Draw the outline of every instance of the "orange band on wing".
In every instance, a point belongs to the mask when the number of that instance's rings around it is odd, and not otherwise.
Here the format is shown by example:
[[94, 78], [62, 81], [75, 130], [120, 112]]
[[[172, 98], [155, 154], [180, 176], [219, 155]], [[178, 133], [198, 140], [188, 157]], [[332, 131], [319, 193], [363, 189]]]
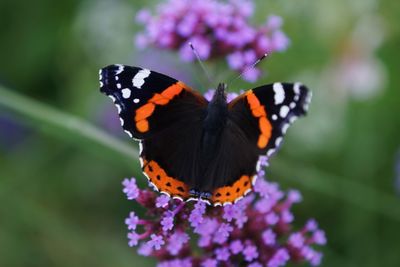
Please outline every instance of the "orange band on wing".
[[172, 197], [179, 197], [186, 200], [189, 196], [189, 189], [187, 185], [183, 182], [171, 177], [165, 172], [163, 168], [160, 167], [158, 163], [153, 160], [148, 161], [144, 160], [144, 166], [143, 170], [149, 179], [149, 181], [153, 183], [158, 190], [162, 192], [167, 193]]
[[169, 103], [173, 98], [181, 93], [185, 89], [189, 90], [184, 83], [178, 81], [178, 82], [170, 86], [166, 89], [160, 94], [156, 93], [148, 102], [148, 103], [142, 106], [136, 110], [135, 117], [136, 127], [139, 132], [148, 132], [149, 128], [148, 118], [152, 115], [157, 105], [165, 105]]
[[271, 136], [272, 129], [272, 125], [271, 124], [267, 118], [267, 113], [266, 115], [265, 107], [260, 104], [260, 102], [257, 97], [253, 92], [254, 91], [250, 90], [246, 92], [246, 98], [253, 116], [257, 118], [259, 118], [259, 125], [260, 133], [257, 145], [260, 149], [262, 149], [266, 147]]
[[215, 206], [215, 204], [233, 203], [238, 199], [242, 197], [251, 191], [252, 186], [251, 179], [248, 175], [243, 175], [234, 184], [230, 186], [226, 186], [218, 188], [213, 192], [211, 199]]

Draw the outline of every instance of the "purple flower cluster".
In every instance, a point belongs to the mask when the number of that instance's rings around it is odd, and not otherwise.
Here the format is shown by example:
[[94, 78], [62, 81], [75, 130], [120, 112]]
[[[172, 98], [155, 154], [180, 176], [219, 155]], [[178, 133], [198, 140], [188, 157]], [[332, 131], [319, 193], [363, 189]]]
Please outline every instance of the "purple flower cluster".
[[253, 192], [235, 204], [218, 207], [207, 206], [204, 202], [184, 202], [161, 195], [147, 189], [138, 188], [134, 178], [123, 180], [123, 191], [129, 200], [134, 200], [144, 207], [146, 211], [144, 218], [139, 218], [135, 212], [131, 212], [125, 222], [129, 231], [128, 236], [130, 246], [138, 246], [138, 254], [155, 257], [159, 261], [158, 266], [199, 266], [203, 267], [224, 266], [266, 266], [271, 267], [284, 266], [289, 263], [302, 263], [307, 262], [313, 266], [319, 265], [323, 254], [315, 250], [315, 246], [327, 244], [324, 231], [320, 230], [315, 220], [311, 219], [302, 227], [294, 231], [293, 225], [294, 217], [291, 211], [292, 205], [301, 201], [301, 196], [298, 191], [292, 190], [285, 194], [279, 188], [278, 184], [265, 181], [265, 172], [260, 170]]
[[[252, 0], [230, 0], [226, 1], [208, 0], [168, 0], [158, 6], [156, 14], [152, 15], [150, 11], [145, 8], [137, 13], [137, 21], [145, 26], [145, 30], [136, 36], [136, 47], [143, 48], [151, 45], [160, 48], [178, 51], [182, 59], [188, 61], [193, 61], [195, 56], [189, 45], [189, 41], [193, 44], [201, 59], [226, 58], [229, 67], [240, 72], [253, 63], [264, 54], [285, 50], [289, 44], [289, 40], [281, 29], [283, 19], [274, 15], [268, 17], [263, 25], [256, 27], [252, 26], [249, 22], [254, 10], [254, 6]], [[242, 77], [248, 81], [255, 82], [262, 72], [258, 68], [253, 68], [246, 71]]]

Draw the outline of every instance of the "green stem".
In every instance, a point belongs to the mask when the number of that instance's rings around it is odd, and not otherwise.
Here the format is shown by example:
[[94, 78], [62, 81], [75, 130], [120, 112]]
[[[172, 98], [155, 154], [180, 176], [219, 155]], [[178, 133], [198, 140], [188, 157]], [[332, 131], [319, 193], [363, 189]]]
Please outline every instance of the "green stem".
[[39, 122], [38, 127], [41, 127], [43, 123], [51, 127], [71, 133], [78, 137], [85, 138], [103, 146], [104, 147], [115, 151], [130, 158], [134, 158], [138, 156], [138, 150], [121, 141], [83, 120], [74, 116], [60, 111], [50, 106], [21, 95], [0, 85], [0, 105], [12, 111]]

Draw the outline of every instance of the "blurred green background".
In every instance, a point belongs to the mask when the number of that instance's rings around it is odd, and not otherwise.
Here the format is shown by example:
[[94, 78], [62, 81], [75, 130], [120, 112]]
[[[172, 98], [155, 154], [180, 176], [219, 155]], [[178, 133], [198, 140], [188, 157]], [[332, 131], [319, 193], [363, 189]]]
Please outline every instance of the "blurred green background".
[[[141, 29], [133, 20], [139, 8], [155, 6], [156, 1], [111, 0], [87, 1], [1, 1], [0, 5], [0, 166], [0, 266], [145, 266], [152, 261], [136, 255], [135, 250], [128, 247], [124, 219], [133, 207], [121, 193], [121, 182], [124, 177], [134, 176], [142, 178], [135, 152], [136, 144], [122, 133], [111, 102], [98, 92], [98, 69], [112, 63], [140, 65], [159, 70], [171, 69], [191, 85], [200, 87], [195, 78], [196, 65], [181, 62], [176, 55], [165, 52], [135, 50], [133, 36]], [[334, 0], [318, 1], [256, 0], [257, 9], [253, 21], [260, 24], [268, 14], [278, 14], [284, 18], [284, 30], [292, 42], [287, 52], [273, 55], [261, 65], [267, 73], [258, 83], [300, 80], [313, 90], [314, 96], [308, 117], [299, 121], [289, 131], [281, 151], [272, 160], [267, 173], [270, 180], [278, 181], [283, 189], [298, 188], [303, 194], [304, 201], [295, 208], [295, 225], [300, 226], [310, 217], [316, 218], [327, 234], [328, 244], [323, 250], [325, 255], [322, 266], [400, 266], [400, 52], [400, 5], [398, 0]], [[251, 86], [240, 81], [230, 87], [237, 90]], [[108, 137], [99, 128], [115, 138]]]

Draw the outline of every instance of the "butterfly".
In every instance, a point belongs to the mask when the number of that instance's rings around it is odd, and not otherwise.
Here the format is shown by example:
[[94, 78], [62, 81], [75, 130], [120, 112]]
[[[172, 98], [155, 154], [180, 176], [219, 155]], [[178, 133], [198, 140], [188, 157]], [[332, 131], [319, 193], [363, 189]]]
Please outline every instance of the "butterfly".
[[99, 71], [100, 91], [110, 97], [117, 108], [122, 127], [131, 138], [139, 141], [141, 167], [151, 186], [157, 191], [182, 200], [201, 200], [216, 206], [234, 203], [250, 192], [255, 184], [256, 174], [260, 167], [260, 155], [271, 156], [281, 144], [283, 136], [292, 122], [298, 117], [306, 114], [312, 93], [301, 83], [275, 83], [250, 89], [228, 103], [226, 97], [227, 84], [219, 83], [211, 102], [199, 93], [182, 82], [163, 74], [143, 68], [116, 64], [107, 66]]

